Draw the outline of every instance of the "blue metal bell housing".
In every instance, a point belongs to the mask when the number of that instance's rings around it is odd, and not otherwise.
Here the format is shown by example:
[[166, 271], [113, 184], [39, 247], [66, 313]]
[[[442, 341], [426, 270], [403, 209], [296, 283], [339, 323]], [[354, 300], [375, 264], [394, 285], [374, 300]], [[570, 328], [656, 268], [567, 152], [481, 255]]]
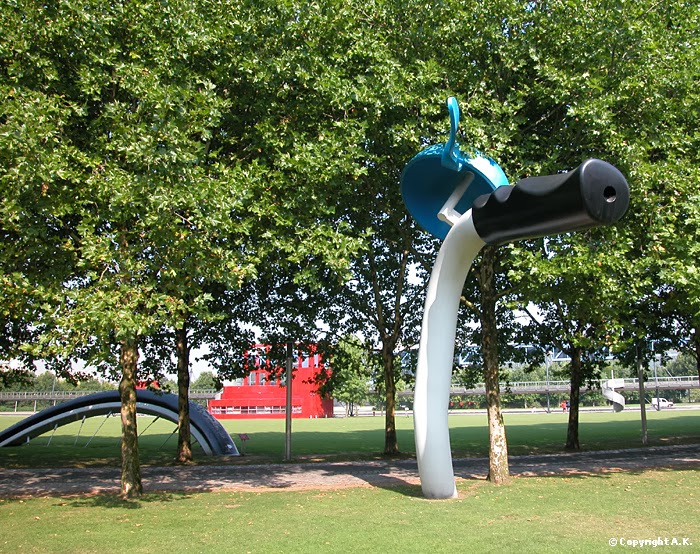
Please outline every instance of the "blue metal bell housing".
[[458, 217], [471, 208], [475, 199], [484, 194], [488, 194], [500, 186], [509, 185], [506, 175], [497, 163], [491, 159], [478, 154], [473, 157], [461, 152], [456, 141], [456, 136], [459, 120], [459, 108], [455, 97], [450, 97], [447, 101], [451, 125], [448, 143], [431, 146], [422, 151], [409, 161], [401, 175], [401, 191], [404, 202], [410, 213], [423, 228], [438, 238], [443, 240]]

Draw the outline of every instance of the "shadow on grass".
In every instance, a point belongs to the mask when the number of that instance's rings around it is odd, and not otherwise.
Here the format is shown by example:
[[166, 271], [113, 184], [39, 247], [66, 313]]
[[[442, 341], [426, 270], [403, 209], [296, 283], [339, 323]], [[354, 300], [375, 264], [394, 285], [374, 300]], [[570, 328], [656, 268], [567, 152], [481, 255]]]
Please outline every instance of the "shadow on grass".
[[[538, 423], [534, 425], [506, 423], [509, 453], [515, 455], [557, 454], [564, 452], [567, 430], [567, 422], [563, 420], [558, 422], [546, 423]], [[583, 451], [595, 451], [613, 449], [629, 449], [642, 448], [640, 422], [636, 419], [614, 419], [606, 421], [579, 421], [579, 437]], [[700, 426], [697, 414], [681, 415], [674, 413], [663, 419], [648, 419], [648, 446], [682, 445], [700, 443]], [[472, 451], [478, 455], [487, 455], [488, 441], [484, 442], [471, 441]], [[460, 447], [459, 440], [460, 435], [451, 430], [453, 437], [453, 447]]]
[[[374, 456], [384, 447], [384, 430], [307, 431], [293, 430], [292, 435], [292, 453], [299, 456], [320, 455], [324, 456], [341, 455], [352, 453], [356, 455]], [[250, 439], [246, 444], [246, 453], [250, 455], [263, 454], [284, 456], [285, 436], [284, 432], [268, 432], [249, 433]], [[397, 433], [399, 444], [403, 449], [410, 452], [413, 447], [414, 442], [412, 430], [399, 430]], [[234, 441], [238, 443], [237, 436], [233, 434]]]
[[698, 473], [700, 478], [700, 466], [684, 465], [663, 465], [661, 466], [655, 466], [635, 468], [619, 468], [605, 469], [593, 472], [583, 471], [567, 472], [532, 475], [534, 476], [522, 475], [513, 476], [516, 479], [530, 479], [535, 477], [539, 479], [580, 480], [592, 479], [609, 480], [613, 478], [617, 475], [642, 476], [652, 473], [658, 473], [667, 474], [679, 472], [694, 472]]
[[[235, 490], [253, 493], [269, 490], [292, 491], [337, 489], [370, 486], [410, 497], [422, 497], [416, 461], [412, 459], [385, 459], [372, 461], [295, 464], [272, 464], [264, 466], [211, 466], [147, 467], [141, 471], [146, 494], [138, 499], [124, 500], [117, 496], [119, 473], [117, 468], [95, 468], [71, 470], [38, 470], [34, 472], [21, 470], [17, 476], [0, 479], [0, 489], [5, 486], [11, 497], [15, 489], [19, 496], [56, 495], [63, 498], [62, 502], [78, 507], [97, 506], [111, 508], [136, 509], [148, 502], [173, 502], [195, 494], [216, 491]], [[700, 471], [700, 445], [690, 445], [601, 452], [581, 452], [556, 455], [512, 456], [510, 460], [511, 474], [516, 478], [544, 478], [551, 477], [577, 479], [591, 478], [608, 479], [615, 473], [639, 475], [649, 471]], [[461, 481], [482, 482], [488, 472], [488, 457], [478, 458], [454, 458], [453, 463], [456, 478]], [[7, 483], [18, 483], [17, 478], [23, 483], [16, 489]]]
[[144, 504], [155, 503], [168, 503], [187, 499], [191, 496], [186, 493], [152, 492], [154, 493], [145, 493], [142, 497], [131, 499], [124, 499], [117, 495], [111, 494], [99, 494], [85, 497], [64, 499], [54, 505], [58, 506], [68, 506], [76, 508], [90, 508], [95, 507], [133, 510], [141, 508]]
[[[50, 442], [45, 434], [24, 445], [0, 448], [0, 468], [88, 468], [119, 467], [121, 462], [121, 439], [117, 437], [97, 437], [85, 439], [85, 443], [68, 436], [58, 436], [51, 438]], [[157, 465], [166, 466], [176, 464], [176, 445], [166, 445], [162, 447], [163, 441], [168, 439], [169, 435], [154, 434], [139, 438], [139, 453], [142, 465]], [[207, 457], [199, 445], [193, 445], [195, 457], [202, 458]]]
[[410, 498], [425, 498], [420, 485], [413, 484], [409, 484], [398, 479], [396, 483], [383, 485], [373, 485], [377, 488], [398, 494], [398, 495]]
[[602, 452], [594, 451], [571, 452], [555, 456], [550, 455], [513, 457], [510, 464], [512, 473], [524, 477], [547, 477], [551, 476], [566, 477], [580, 476], [605, 478], [615, 473], [625, 473], [634, 474], [653, 470], [664, 471], [689, 470], [693, 471], [700, 470], [700, 445], [678, 445], [671, 448], [649, 447], [644, 448], [611, 450]]

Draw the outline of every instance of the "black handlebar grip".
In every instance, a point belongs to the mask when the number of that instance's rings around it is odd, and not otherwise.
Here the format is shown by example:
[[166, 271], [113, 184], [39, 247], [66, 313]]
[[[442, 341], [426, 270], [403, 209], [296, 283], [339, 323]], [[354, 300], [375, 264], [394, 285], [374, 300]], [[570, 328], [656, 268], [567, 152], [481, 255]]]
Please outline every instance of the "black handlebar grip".
[[611, 224], [619, 220], [625, 213], [629, 205], [629, 188], [625, 178], [619, 170], [610, 164], [597, 159], [589, 159], [570, 172], [557, 175], [526, 178], [511, 186], [498, 187], [490, 194], [479, 196], [474, 202], [472, 208], [472, 218], [477, 234], [488, 244], [501, 244], [512, 241], [579, 230], [601, 225]]

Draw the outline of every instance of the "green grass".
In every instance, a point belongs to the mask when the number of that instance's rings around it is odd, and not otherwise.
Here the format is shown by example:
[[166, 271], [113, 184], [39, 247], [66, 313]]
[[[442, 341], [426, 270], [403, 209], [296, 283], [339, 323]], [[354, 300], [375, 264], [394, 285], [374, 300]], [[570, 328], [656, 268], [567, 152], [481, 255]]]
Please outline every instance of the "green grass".
[[[143, 552], [319, 553], [352, 551], [393, 553], [488, 552], [611, 552], [609, 540], [690, 540], [694, 545], [680, 549], [685, 552], [700, 550], [700, 519], [698, 513], [700, 470], [635, 471], [582, 476], [516, 478], [508, 485], [496, 487], [482, 480], [458, 481], [459, 500], [426, 501], [417, 485], [394, 488], [368, 487], [306, 491], [147, 494], [138, 501], [123, 501], [112, 495], [57, 498], [0, 499], [0, 552], [138, 553]], [[119, 419], [88, 418], [79, 433], [79, 422], [58, 429], [21, 447], [0, 449], [0, 467], [119, 465]], [[299, 460], [377, 458], [383, 446], [383, 417], [293, 421], [293, 454]], [[505, 414], [511, 454], [560, 452], [566, 435], [567, 414]], [[580, 430], [584, 449], [630, 448], [640, 446], [639, 413], [582, 412]], [[240, 431], [250, 434], [245, 459], [211, 459], [196, 451], [198, 463], [245, 463], [280, 460], [284, 449], [284, 421], [231, 420], [222, 422], [235, 439]], [[649, 433], [652, 444], [700, 442], [700, 411], [649, 412]], [[485, 414], [450, 416], [452, 444], [455, 456], [486, 456], [488, 446]], [[172, 463], [175, 445], [174, 424], [158, 420], [146, 430], [153, 418], [143, 417], [139, 419], [141, 459], [147, 464]], [[410, 456], [414, 451], [411, 418], [398, 417], [400, 448]], [[0, 429], [8, 426], [20, 418], [0, 417]]]
[[[346, 457], [369, 457], [378, 455], [384, 444], [383, 417], [317, 420], [293, 420], [293, 451], [297, 456]], [[551, 414], [537, 413], [504, 414], [510, 453], [514, 455], [523, 454], [560, 452], [566, 440], [568, 414], [559, 412]], [[581, 412], [580, 430], [581, 448], [593, 450], [640, 447], [641, 429], [638, 412]], [[667, 411], [648, 413], [648, 433], [652, 445], [692, 442], [700, 442], [700, 411]], [[485, 414], [470, 415], [452, 415], [449, 419], [452, 449], [455, 456], [463, 457], [488, 456], [488, 433]], [[281, 456], [284, 450], [284, 421], [234, 421], [223, 421], [230, 433], [246, 432], [252, 437], [246, 446], [248, 454], [266, 456]], [[415, 453], [412, 417], [398, 416], [396, 422], [400, 449], [407, 454]]]
[[[120, 453], [120, 424], [118, 417], [86, 419], [81, 430], [79, 421], [34, 439], [29, 445], [0, 449], [0, 467], [25, 467], [91, 465], [118, 465]], [[293, 423], [292, 454], [299, 461], [311, 460], [370, 459], [380, 456], [384, 444], [383, 417], [378, 417], [329, 419], [295, 419]], [[561, 452], [566, 436], [567, 414], [557, 412], [552, 414], [536, 413], [505, 414], [510, 455]], [[240, 447], [239, 433], [247, 433], [251, 438], [245, 445], [247, 456], [242, 459], [207, 458], [197, 447], [194, 453], [198, 463], [252, 463], [281, 461], [284, 453], [284, 420], [223, 420], [223, 424]], [[580, 439], [583, 450], [641, 447], [639, 412], [581, 412]], [[700, 410], [668, 410], [648, 413], [648, 431], [651, 445], [700, 442]], [[141, 461], [145, 464], [169, 464], [173, 461], [177, 437], [172, 434], [175, 424], [158, 419], [152, 426], [153, 417], [139, 417]], [[488, 452], [488, 439], [485, 414], [450, 416], [451, 440], [454, 457], [486, 456]], [[412, 417], [398, 416], [397, 421], [399, 446], [407, 456], [415, 454]], [[20, 417], [0, 417], [0, 429], [9, 426]]]
[[491, 552], [545, 553], [578, 552], [610, 552], [609, 540], [689, 539], [693, 546], [670, 551], [697, 552], [700, 545], [698, 470], [624, 472], [597, 476], [529, 478], [514, 479], [510, 485], [495, 487], [483, 481], [459, 481], [459, 500], [428, 501], [421, 498], [418, 486], [389, 489], [363, 487], [318, 491], [248, 493], [149, 494], [137, 502], [124, 502], [113, 496], [0, 500], [0, 552], [85, 553], [95, 552], [128, 553], [176, 552], [279, 553], [372, 552], [392, 553]]

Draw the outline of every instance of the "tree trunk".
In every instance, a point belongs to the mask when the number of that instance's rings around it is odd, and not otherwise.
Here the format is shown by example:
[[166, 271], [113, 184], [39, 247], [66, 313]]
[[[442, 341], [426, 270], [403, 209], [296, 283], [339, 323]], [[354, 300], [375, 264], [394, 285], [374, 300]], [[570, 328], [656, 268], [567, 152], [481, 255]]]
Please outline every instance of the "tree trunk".
[[396, 387], [393, 365], [393, 352], [387, 352], [383, 351], [382, 354], [384, 366], [385, 395], [386, 401], [385, 426], [385, 442], [384, 455], [391, 456], [399, 454], [399, 449], [396, 430], [395, 419], [395, 409]]
[[136, 385], [138, 357], [138, 340], [129, 338], [121, 343], [119, 360], [122, 376], [119, 386], [121, 405], [121, 425], [122, 429], [121, 452], [121, 497], [125, 499], [139, 497], [143, 493], [140, 471], [136, 409]]
[[583, 383], [582, 354], [581, 348], [575, 346], [570, 353], [571, 359], [571, 377], [568, 426], [567, 431], [567, 436], [565, 450], [580, 450], [579, 437], [579, 415], [580, 389]]
[[643, 360], [641, 354], [641, 349], [639, 343], [636, 346], [636, 353], [637, 373], [641, 415], [641, 431], [642, 429], [641, 437], [643, 446], [648, 446], [647, 418], [646, 417], [646, 407], [644, 391], [644, 377]]
[[187, 324], [183, 322], [182, 327], [176, 330], [177, 373], [178, 387], [178, 435], [177, 458], [178, 463], [187, 463], [193, 461], [191, 442], [189, 400], [190, 377], [189, 370], [189, 356], [190, 350], [188, 345], [187, 330]]
[[481, 344], [484, 367], [484, 377], [487, 405], [487, 410], [489, 433], [489, 471], [488, 478], [491, 482], [499, 484], [508, 482], [510, 477], [508, 459], [508, 451], [505, 427], [500, 404], [499, 375], [498, 331], [496, 321], [496, 312], [497, 294], [495, 282], [496, 247], [488, 246], [484, 249], [479, 271], [479, 283], [481, 291]]

